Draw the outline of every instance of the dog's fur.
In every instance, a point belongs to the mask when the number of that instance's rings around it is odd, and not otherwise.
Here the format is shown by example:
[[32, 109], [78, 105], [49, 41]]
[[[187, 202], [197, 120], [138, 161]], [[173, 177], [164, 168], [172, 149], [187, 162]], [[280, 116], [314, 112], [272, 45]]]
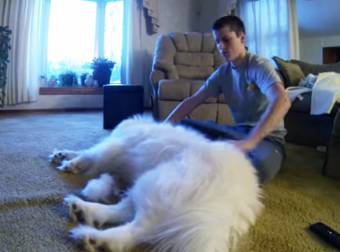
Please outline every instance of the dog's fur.
[[[198, 133], [180, 126], [176, 126], [166, 123], [158, 123], [142, 117], [134, 117], [119, 124], [108, 138], [90, 149], [78, 152], [70, 151], [55, 151], [50, 157], [52, 162], [59, 164], [58, 169], [75, 173], [88, 172], [99, 173], [108, 172], [129, 186], [120, 202], [114, 205], [107, 205], [86, 201], [72, 194], [65, 198], [72, 218], [87, 225], [80, 225], [70, 231], [72, 237], [83, 241], [88, 252], [103, 249], [110, 251], [128, 251], [139, 243], [150, 244], [155, 252], [224, 252], [235, 246], [238, 237], [246, 232], [250, 225], [254, 223], [262, 207], [260, 199], [261, 191], [254, 168], [244, 154], [226, 142], [209, 140]], [[107, 174], [95, 181], [91, 181], [83, 191], [84, 195], [94, 200], [100, 200], [100, 195], [107, 196], [109, 188], [119, 184]], [[120, 224], [113, 227], [107, 227], [106, 223]], [[116, 187], [110, 190], [117, 192]]]

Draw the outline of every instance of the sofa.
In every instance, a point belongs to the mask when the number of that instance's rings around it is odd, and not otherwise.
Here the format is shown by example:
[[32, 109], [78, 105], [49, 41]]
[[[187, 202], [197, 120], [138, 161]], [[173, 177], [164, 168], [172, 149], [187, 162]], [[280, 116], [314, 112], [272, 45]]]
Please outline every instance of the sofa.
[[[326, 156], [323, 170], [324, 174], [331, 176], [340, 178], [340, 107], [339, 103], [335, 104], [330, 114], [312, 115], [310, 114], [311, 102], [311, 93], [305, 93], [301, 95], [303, 99], [295, 99], [292, 103], [292, 105], [285, 118], [285, 126], [287, 130], [286, 140], [289, 142], [316, 147], [317, 146], [326, 146]], [[292, 86], [297, 86], [301, 80], [310, 73], [316, 75], [323, 72], [335, 72], [340, 73], [340, 62], [333, 64], [322, 64], [318, 65], [298, 60], [284, 60], [278, 57], [273, 57], [286, 88]]]
[[[207, 33], [187, 32], [187, 33], [174, 32], [166, 34], [160, 36], [156, 43], [154, 54], [152, 69], [150, 76], [150, 81], [152, 100], [152, 108], [154, 117], [160, 120], [165, 119], [172, 110], [182, 101], [194, 93], [223, 61], [222, 57], [219, 53], [211, 33]], [[222, 124], [232, 124], [232, 118], [229, 110], [224, 101], [223, 95], [217, 98], [210, 98], [203, 104], [194, 110], [188, 117], [193, 119], [210, 120]]]

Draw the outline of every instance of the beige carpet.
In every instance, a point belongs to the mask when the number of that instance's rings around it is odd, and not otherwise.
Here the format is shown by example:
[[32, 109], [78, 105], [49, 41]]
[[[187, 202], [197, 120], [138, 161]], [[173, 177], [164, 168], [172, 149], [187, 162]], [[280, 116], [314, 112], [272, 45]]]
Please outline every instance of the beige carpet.
[[265, 187], [264, 201], [266, 209], [256, 224], [251, 230], [248, 236], [242, 240], [239, 250], [243, 252], [250, 251], [280, 251], [284, 252], [293, 251], [299, 252], [306, 251], [306, 252], [337, 251], [326, 244], [320, 242], [320, 240], [309, 232], [307, 228], [310, 224], [320, 221], [325, 223], [340, 231], [340, 181], [324, 177], [320, 174], [324, 155], [310, 148], [287, 144], [287, 158], [284, 169], [280, 173], [274, 180]]
[[[102, 129], [102, 116], [100, 112], [70, 113], [60, 113], [0, 114], [0, 252], [32, 251], [36, 252], [77, 251], [67, 237], [67, 233], [70, 226], [67, 217], [67, 210], [62, 204], [62, 197], [70, 191], [77, 191], [84, 183], [84, 178], [76, 178], [71, 175], [61, 175], [48, 165], [47, 156], [55, 147], [75, 149], [88, 147], [110, 133]], [[273, 251], [335, 251], [308, 232], [306, 228], [311, 223], [323, 221], [340, 232], [340, 181], [327, 178], [321, 175], [321, 170], [324, 154], [310, 148], [288, 144], [287, 149], [288, 156], [284, 168], [276, 178], [265, 187], [264, 200], [266, 208], [256, 224], [241, 241], [237, 251], [243, 252], [254, 251], [260, 252]]]

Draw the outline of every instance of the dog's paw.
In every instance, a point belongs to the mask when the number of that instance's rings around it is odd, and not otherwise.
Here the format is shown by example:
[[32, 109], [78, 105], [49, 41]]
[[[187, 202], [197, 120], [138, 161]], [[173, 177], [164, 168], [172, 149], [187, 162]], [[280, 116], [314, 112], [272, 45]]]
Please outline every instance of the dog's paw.
[[69, 213], [70, 219], [74, 222], [85, 223], [84, 213], [83, 212], [80, 206], [82, 204], [83, 200], [78, 197], [74, 195], [68, 195], [68, 196], [64, 198], [64, 204], [68, 206], [69, 208]]
[[82, 169], [81, 165], [73, 160], [63, 160], [60, 165], [55, 168], [58, 170], [64, 172], [68, 172], [76, 174], [80, 173], [84, 169]]
[[70, 237], [75, 240], [79, 244], [81, 244], [83, 248], [87, 251], [109, 252], [112, 251], [108, 243], [103, 240], [101, 236], [101, 232], [92, 227], [81, 225], [77, 227], [72, 229], [69, 233]]
[[51, 155], [49, 155], [48, 159], [50, 163], [51, 163], [55, 164], [60, 165], [65, 158], [66, 158], [66, 154], [61, 151], [55, 149]]
[[78, 197], [74, 195], [67, 195], [69, 196], [65, 197], [64, 202], [69, 208], [69, 214], [70, 218], [73, 222], [77, 222], [85, 224], [85, 223], [89, 225], [97, 228], [101, 228], [105, 223], [105, 221], [100, 219], [101, 218], [97, 218], [97, 212], [95, 206], [100, 204], [93, 203], [91, 202], [87, 202]]

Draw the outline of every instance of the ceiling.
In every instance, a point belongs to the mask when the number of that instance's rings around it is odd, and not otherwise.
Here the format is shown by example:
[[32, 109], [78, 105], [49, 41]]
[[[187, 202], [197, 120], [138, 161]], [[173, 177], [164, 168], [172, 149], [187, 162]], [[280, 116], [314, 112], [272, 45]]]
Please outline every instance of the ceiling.
[[296, 0], [298, 18], [300, 35], [305, 37], [320, 36], [330, 36], [335, 35], [340, 36], [340, 12], [339, 14], [340, 6], [340, 0]]

